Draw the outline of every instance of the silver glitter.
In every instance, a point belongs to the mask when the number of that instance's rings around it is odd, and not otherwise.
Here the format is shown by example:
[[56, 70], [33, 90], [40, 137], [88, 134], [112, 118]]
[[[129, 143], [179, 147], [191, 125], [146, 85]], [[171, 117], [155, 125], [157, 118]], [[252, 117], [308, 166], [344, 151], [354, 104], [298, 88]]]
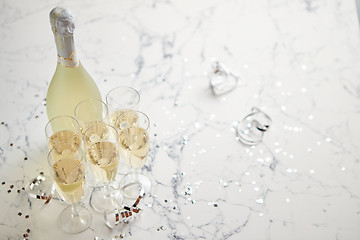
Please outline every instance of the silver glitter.
[[255, 203], [262, 204], [264, 203], [264, 200], [260, 198], [261, 199], [254, 200], [257, 202]]

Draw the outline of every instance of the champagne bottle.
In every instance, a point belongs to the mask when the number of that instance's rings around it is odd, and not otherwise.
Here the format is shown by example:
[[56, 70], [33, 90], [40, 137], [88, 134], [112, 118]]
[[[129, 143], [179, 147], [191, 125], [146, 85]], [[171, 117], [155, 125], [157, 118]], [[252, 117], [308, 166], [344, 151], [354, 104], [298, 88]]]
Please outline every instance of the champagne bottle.
[[49, 120], [57, 116], [64, 115], [74, 116], [74, 110], [77, 104], [82, 101], [89, 98], [93, 98], [101, 100], [101, 96], [98, 88], [95, 83], [80, 62], [75, 49], [73, 33], [75, 28], [74, 23], [74, 17], [69, 9], [62, 7], [55, 7], [50, 13], [50, 21], [56, 44], [58, 57], [57, 67], [48, 89], [46, 100], [47, 115]]

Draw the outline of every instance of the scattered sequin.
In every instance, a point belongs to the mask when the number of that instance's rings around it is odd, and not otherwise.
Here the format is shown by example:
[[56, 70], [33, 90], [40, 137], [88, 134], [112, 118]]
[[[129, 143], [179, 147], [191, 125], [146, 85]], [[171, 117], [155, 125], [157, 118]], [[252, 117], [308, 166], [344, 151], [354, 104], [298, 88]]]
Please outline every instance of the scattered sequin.
[[312, 174], [316, 173], [315, 172], [312, 168], [309, 172]]
[[291, 201], [289, 200], [291, 199], [287, 198], [284, 200], [289, 203]]
[[328, 136], [325, 140], [327, 141], [325, 142], [331, 142], [333, 140], [329, 137]]
[[280, 110], [281, 108], [281, 111], [286, 111], [286, 106], [281, 106]]
[[264, 203], [264, 200], [262, 199], [261, 199], [254, 200], [257, 202], [255, 203], [262, 204]]

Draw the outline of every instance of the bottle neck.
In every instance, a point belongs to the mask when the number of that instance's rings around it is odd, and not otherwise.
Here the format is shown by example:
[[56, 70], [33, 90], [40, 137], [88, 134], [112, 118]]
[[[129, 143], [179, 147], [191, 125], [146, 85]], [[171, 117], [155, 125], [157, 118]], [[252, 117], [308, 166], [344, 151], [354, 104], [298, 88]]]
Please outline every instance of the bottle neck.
[[58, 61], [61, 65], [71, 68], [74, 68], [79, 66], [79, 60], [75, 47], [73, 34], [67, 34], [63, 35], [59, 34], [55, 34], [55, 40], [57, 49]]

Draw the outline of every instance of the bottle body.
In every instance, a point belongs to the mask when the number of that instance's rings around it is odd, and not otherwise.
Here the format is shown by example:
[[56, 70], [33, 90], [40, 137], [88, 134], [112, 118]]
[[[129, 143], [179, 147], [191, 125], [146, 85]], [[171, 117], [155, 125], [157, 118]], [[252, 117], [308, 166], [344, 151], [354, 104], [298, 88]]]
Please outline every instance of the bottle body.
[[75, 48], [73, 36], [74, 28], [74, 22], [72, 14], [69, 9], [58, 7], [52, 10], [50, 14], [50, 19], [55, 39], [58, 56], [58, 60], [57, 67], [49, 86], [46, 99], [46, 103], [47, 115], [49, 120], [57, 116], [64, 115], [74, 116], [74, 110], [77, 104], [82, 101], [91, 98], [102, 100], [99, 90], [94, 81], [87, 72], [78, 59]]
[[49, 120], [57, 116], [61, 115], [65, 115], [74, 116], [74, 110], [77, 104], [82, 101], [89, 98], [95, 98], [101, 100], [101, 96], [98, 88], [93, 80], [83, 67], [81, 63], [76, 67], [72, 68], [66, 67], [60, 63], [57, 63], [56, 70], [52, 79], [49, 86], [46, 99], [47, 105], [46, 104], [48, 118]]

